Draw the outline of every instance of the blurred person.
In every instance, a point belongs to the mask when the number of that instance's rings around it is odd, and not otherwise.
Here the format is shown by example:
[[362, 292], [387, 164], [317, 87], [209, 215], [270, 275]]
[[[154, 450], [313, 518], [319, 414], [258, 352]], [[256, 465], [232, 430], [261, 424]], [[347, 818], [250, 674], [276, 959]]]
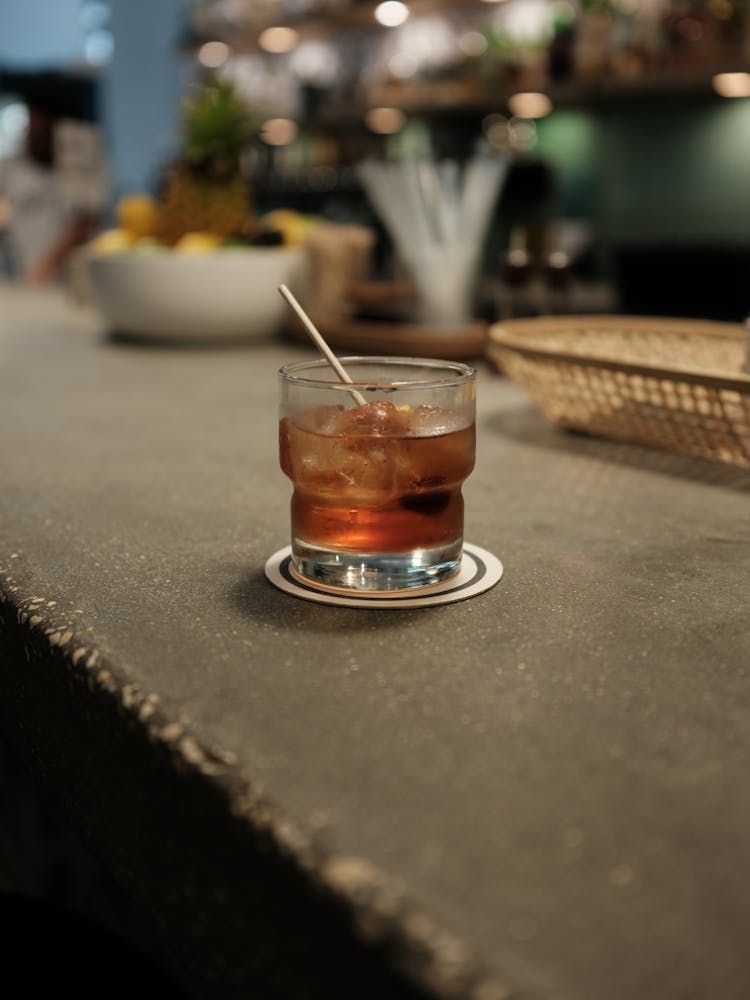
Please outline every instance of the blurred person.
[[52, 99], [31, 95], [26, 98], [28, 120], [23, 151], [0, 161], [0, 224], [5, 226], [11, 268], [14, 276], [31, 284], [44, 284], [60, 278], [74, 250], [88, 241], [98, 228], [105, 203], [105, 183], [97, 132], [90, 124], [64, 120], [59, 116]]

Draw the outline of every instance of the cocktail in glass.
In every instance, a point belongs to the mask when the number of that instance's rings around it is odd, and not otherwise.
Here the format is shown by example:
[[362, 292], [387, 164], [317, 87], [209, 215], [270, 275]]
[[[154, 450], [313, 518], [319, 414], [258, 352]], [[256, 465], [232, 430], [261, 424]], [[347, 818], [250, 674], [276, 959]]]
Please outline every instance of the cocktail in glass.
[[464, 510], [461, 489], [475, 462], [475, 370], [464, 364], [431, 360], [371, 357], [340, 359], [354, 383], [342, 382], [324, 360], [290, 364], [281, 369], [280, 464], [295, 487], [291, 503], [292, 563], [299, 575], [325, 585], [351, 590], [388, 591], [437, 583], [458, 572], [462, 555]]

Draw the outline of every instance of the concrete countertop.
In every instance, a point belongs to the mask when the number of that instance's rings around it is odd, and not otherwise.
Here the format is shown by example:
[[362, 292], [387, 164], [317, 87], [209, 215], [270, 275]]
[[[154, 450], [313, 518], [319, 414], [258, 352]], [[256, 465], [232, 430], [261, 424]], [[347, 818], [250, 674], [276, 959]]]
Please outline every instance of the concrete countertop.
[[0, 724], [135, 902], [152, 916], [192, 996], [209, 997], [632, 1000], [745, 1000], [750, 994], [750, 732], [749, 659], [750, 476], [740, 470], [558, 432], [546, 424], [514, 386], [483, 369], [479, 378], [478, 465], [466, 487], [467, 539], [494, 552], [506, 565], [501, 584], [471, 601], [425, 610], [383, 612], [323, 607], [276, 592], [262, 576], [265, 559], [287, 542], [289, 485], [277, 467], [275, 370], [306, 351], [279, 342], [205, 351], [139, 346], [108, 340], [94, 315], [53, 294], [0, 288]]

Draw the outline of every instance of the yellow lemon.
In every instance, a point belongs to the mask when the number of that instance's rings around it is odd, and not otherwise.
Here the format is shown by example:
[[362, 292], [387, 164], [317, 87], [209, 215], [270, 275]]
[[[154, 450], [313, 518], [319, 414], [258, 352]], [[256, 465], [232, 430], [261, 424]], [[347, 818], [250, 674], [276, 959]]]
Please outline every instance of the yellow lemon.
[[134, 241], [132, 234], [125, 230], [116, 228], [103, 231], [93, 238], [90, 244], [90, 248], [93, 253], [97, 255], [104, 255], [116, 253], [125, 250], [130, 249]]
[[131, 233], [137, 238], [155, 235], [158, 229], [159, 217], [159, 208], [157, 203], [151, 196], [144, 194], [133, 194], [120, 198], [116, 207], [116, 215], [120, 228], [124, 229]]
[[182, 253], [204, 253], [212, 251], [218, 246], [221, 241], [221, 237], [213, 233], [207, 232], [190, 232], [182, 236], [174, 246], [175, 250]]
[[305, 215], [290, 209], [276, 209], [266, 214], [261, 220], [265, 227], [281, 231], [286, 246], [298, 246], [303, 243], [309, 233], [320, 221], [317, 217]]

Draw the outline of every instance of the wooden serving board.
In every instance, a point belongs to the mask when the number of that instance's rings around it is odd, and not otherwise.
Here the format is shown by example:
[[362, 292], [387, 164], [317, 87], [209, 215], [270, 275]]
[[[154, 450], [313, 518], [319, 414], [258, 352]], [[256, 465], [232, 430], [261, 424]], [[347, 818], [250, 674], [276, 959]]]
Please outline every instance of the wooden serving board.
[[[488, 329], [487, 324], [479, 321], [457, 327], [437, 327], [412, 324], [358, 320], [326, 324], [321, 329], [331, 347], [369, 354], [438, 358], [452, 360], [470, 360], [482, 356], [485, 349]], [[305, 341], [309, 339], [303, 328], [296, 324], [288, 326], [288, 333], [294, 340]]]

